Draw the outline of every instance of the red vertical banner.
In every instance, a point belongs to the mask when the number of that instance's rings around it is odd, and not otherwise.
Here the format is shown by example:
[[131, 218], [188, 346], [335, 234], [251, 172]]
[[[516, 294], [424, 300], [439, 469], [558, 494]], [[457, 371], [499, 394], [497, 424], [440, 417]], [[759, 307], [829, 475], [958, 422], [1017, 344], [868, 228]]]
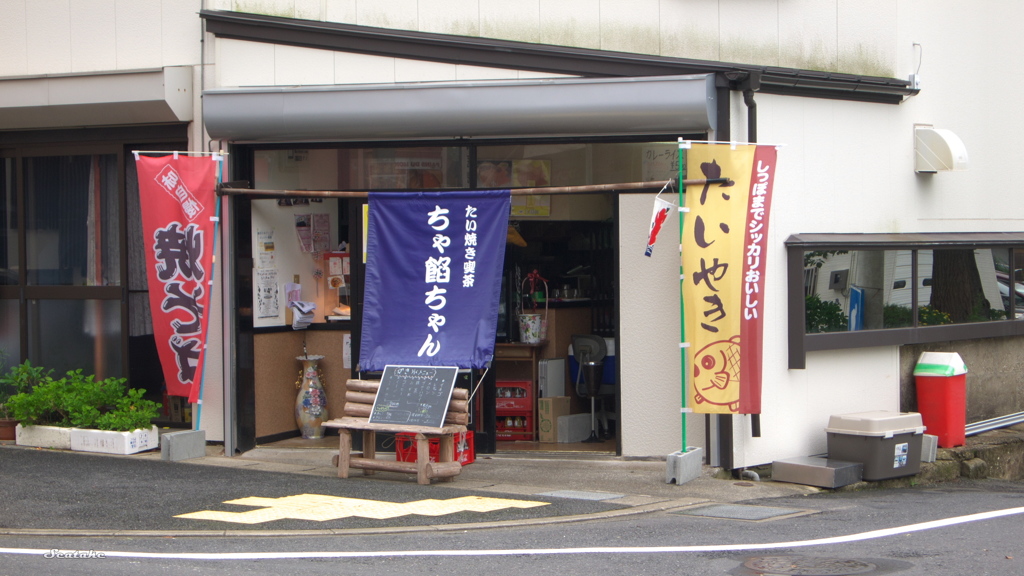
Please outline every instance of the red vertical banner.
[[761, 413], [762, 346], [765, 274], [769, 212], [776, 157], [775, 146], [695, 144], [687, 154], [687, 172], [720, 182], [688, 187], [686, 202], [688, 215], [681, 239], [683, 279], [682, 292], [685, 314], [685, 332], [690, 345], [687, 351], [689, 373], [688, 404], [697, 413]]
[[761, 410], [764, 295], [768, 228], [775, 167], [777, 158], [777, 148], [773, 146], [759, 146], [755, 150], [751, 170], [745, 232], [745, 256], [743, 268], [743, 311], [741, 319], [741, 337], [744, 344], [744, 353], [741, 357], [741, 386], [739, 412], [746, 414], [759, 414]]
[[216, 215], [216, 185], [219, 157], [177, 155], [156, 157], [138, 156], [135, 161], [138, 175], [149, 294], [155, 339], [169, 395], [188, 397], [190, 402], [197, 402], [203, 370], [208, 323]]

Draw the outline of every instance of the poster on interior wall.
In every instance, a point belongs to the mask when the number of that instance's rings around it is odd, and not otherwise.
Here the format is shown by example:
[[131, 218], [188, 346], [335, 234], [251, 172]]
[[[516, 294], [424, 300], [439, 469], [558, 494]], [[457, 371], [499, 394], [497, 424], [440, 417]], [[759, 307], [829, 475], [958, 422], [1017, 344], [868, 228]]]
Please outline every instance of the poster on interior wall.
[[257, 239], [256, 245], [257, 251], [256, 267], [259, 269], [266, 269], [277, 268], [275, 257], [274, 228], [268, 229], [257, 229], [256, 233]]
[[280, 316], [280, 286], [278, 280], [278, 270], [275, 268], [266, 268], [255, 270], [257, 293], [256, 305], [257, 307], [257, 318], [276, 318]]
[[307, 213], [305, 214], [295, 214], [294, 219], [297, 238], [301, 252], [306, 253], [314, 252], [312, 224], [312, 215]]
[[197, 402], [203, 371], [210, 299], [217, 199], [215, 194], [219, 157], [176, 155], [158, 157], [136, 156], [136, 166], [138, 175], [149, 294], [155, 339], [169, 396], [187, 396], [190, 402]]
[[505, 244], [511, 195], [508, 189], [470, 192], [370, 193], [364, 305], [360, 354], [360, 370], [381, 371], [386, 365], [455, 366], [462, 368], [484, 368], [493, 357]]
[[[642, 182], [673, 180], [680, 174], [678, 145], [674, 143], [663, 145], [644, 145], [641, 152], [641, 166]], [[681, 177], [686, 178], [685, 166]]]
[[681, 284], [689, 373], [688, 406], [698, 413], [760, 413], [763, 318], [768, 225], [777, 154], [775, 146], [713, 144], [693, 144], [686, 156], [687, 172], [692, 179], [728, 179], [723, 183], [687, 186], [686, 205], [689, 210], [681, 234], [683, 280]]

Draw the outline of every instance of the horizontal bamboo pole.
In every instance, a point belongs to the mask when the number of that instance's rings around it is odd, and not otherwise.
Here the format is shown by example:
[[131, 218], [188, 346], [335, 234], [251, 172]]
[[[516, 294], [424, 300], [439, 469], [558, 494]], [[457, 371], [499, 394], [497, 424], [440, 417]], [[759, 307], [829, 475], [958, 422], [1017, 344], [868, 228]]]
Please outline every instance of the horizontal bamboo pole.
[[[554, 195], [599, 193], [657, 189], [676, 184], [677, 180], [606, 184], [573, 186], [549, 187], [516, 188], [509, 190], [513, 196], [525, 195]], [[369, 191], [317, 190], [295, 190], [253, 189], [229, 187], [225, 186], [218, 189], [219, 195], [243, 195], [263, 197], [365, 198], [369, 195]], [[716, 179], [686, 179], [682, 182], [684, 186], [690, 186], [725, 183], [728, 179], [718, 178]], [[420, 191], [409, 191], [410, 195]]]

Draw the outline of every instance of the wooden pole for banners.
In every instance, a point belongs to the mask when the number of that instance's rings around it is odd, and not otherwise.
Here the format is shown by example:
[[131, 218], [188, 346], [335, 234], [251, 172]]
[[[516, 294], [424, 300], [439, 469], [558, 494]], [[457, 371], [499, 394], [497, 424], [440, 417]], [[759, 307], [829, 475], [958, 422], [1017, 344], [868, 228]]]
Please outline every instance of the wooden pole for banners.
[[[646, 191], [663, 188], [667, 185], [676, 185], [676, 180], [624, 183], [595, 185], [551, 187], [517, 188], [511, 190], [512, 196], [527, 195], [557, 195], [614, 192]], [[218, 193], [222, 195], [242, 195], [276, 197], [298, 196], [304, 197], [345, 198], [365, 198], [370, 194], [366, 191], [317, 190], [284, 190], [239, 188], [231, 185], [238, 185], [238, 182], [229, 182], [218, 188]], [[683, 180], [683, 186], [693, 185], [716, 184], [724, 182], [728, 179], [701, 179]], [[414, 193], [419, 191], [409, 191]]]

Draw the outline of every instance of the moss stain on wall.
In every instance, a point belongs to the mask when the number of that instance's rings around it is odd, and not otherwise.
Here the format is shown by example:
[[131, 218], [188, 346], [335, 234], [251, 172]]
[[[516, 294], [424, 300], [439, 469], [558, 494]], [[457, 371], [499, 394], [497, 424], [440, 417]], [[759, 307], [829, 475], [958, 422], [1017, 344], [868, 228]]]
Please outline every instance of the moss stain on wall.
[[294, 3], [290, 2], [282, 2], [275, 0], [235, 0], [233, 10], [240, 12], [270, 16], [289, 18], [295, 17]]
[[658, 31], [647, 26], [639, 25], [622, 25], [602, 20], [600, 31], [600, 39], [601, 49], [614, 51], [658, 55], [660, 51], [660, 35]]

